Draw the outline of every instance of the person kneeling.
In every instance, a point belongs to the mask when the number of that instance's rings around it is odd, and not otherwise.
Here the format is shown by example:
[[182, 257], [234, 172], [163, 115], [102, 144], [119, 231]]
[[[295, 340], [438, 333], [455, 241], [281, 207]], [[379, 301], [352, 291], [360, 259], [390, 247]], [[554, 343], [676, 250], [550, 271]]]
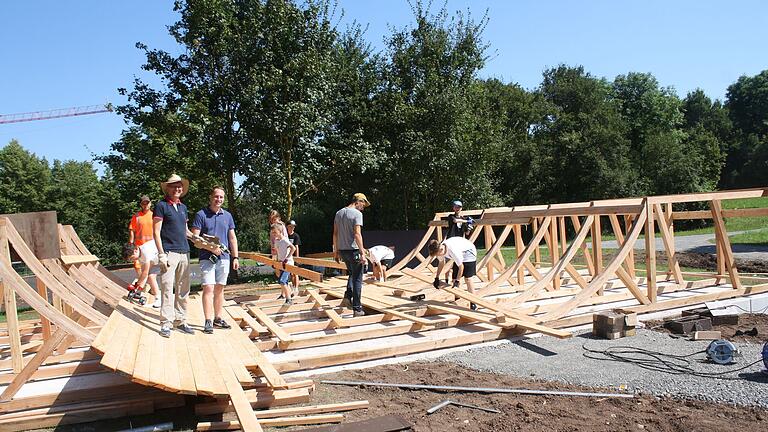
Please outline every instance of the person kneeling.
[[372, 267], [372, 271], [374, 279], [381, 282], [385, 281], [387, 277], [386, 271], [388, 267], [391, 267], [394, 257], [394, 250], [388, 246], [378, 245], [367, 249], [366, 256]]
[[[431, 258], [438, 258], [438, 267], [433, 284], [434, 288], [440, 288], [440, 282], [439, 277], [444, 267], [446, 258], [453, 260], [453, 287], [458, 289], [462, 276], [470, 294], [475, 292], [472, 278], [476, 273], [477, 250], [473, 243], [462, 237], [451, 237], [440, 243], [436, 240], [431, 240], [428, 244], [428, 251]], [[474, 303], [470, 303], [470, 308], [475, 311], [478, 306]]]
[[154, 308], [160, 308], [161, 300], [158, 291], [157, 276], [159, 272], [158, 252], [154, 242], [146, 242], [140, 246], [136, 246], [132, 243], [126, 243], [123, 247], [123, 255], [124, 259], [140, 264], [140, 271], [139, 276], [133, 285], [142, 288], [142, 292], [148, 282], [150, 287], [150, 294], [155, 298], [154, 302], [151, 306]]

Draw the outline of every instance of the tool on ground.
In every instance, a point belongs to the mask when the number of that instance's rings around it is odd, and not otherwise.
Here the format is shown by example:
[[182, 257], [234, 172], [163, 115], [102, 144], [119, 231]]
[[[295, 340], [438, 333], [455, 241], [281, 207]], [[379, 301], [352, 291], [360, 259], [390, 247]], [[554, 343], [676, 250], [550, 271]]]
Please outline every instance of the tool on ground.
[[451, 405], [468, 408], [481, 410], [487, 412], [496, 413], [500, 413], [500, 411], [495, 409], [476, 406], [462, 403], [450, 400], [445, 400], [427, 410], [427, 414], [432, 414], [442, 408], [446, 406]]
[[329, 380], [321, 380], [319, 383], [333, 385], [365, 386], [386, 387], [390, 387], [419, 390], [448, 391], [469, 392], [492, 393], [528, 394], [535, 395], [575, 396], [609, 398], [634, 398], [634, 394], [608, 393], [576, 392], [564, 391], [523, 389], [503, 388], [464, 387], [458, 386], [445, 386], [414, 384], [387, 383], [373, 382], [343, 381]]
[[762, 352], [762, 357], [763, 363], [766, 369], [762, 370], [764, 374], [768, 374], [768, 342], [766, 342], [763, 347]]
[[132, 283], [128, 284], [126, 288], [128, 291], [127, 297], [130, 302], [136, 303], [140, 305], [145, 305], [147, 300], [145, 296], [142, 295], [142, 287], [136, 285], [138, 281], [134, 280]]
[[718, 364], [723, 365], [730, 364], [735, 362], [735, 357], [738, 353], [738, 350], [734, 344], [724, 339], [719, 339], [710, 343], [706, 350], [707, 355], [710, 360]]
[[229, 252], [228, 248], [222, 244], [219, 237], [205, 234], [200, 235], [193, 235], [188, 238], [196, 248], [206, 250], [212, 253], [209, 258], [210, 261], [215, 264], [220, 259], [215, 253], [216, 251], [221, 250], [222, 254], [228, 254]]
[[413, 301], [420, 301], [425, 300], [426, 297], [425, 294], [417, 294], [409, 297], [410, 300]]

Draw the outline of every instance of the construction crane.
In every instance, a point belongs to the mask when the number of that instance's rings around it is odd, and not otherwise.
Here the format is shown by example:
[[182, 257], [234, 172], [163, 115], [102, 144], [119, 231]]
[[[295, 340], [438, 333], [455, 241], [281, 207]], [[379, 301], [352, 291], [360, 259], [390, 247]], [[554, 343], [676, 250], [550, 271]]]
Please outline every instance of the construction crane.
[[97, 105], [68, 108], [45, 111], [41, 111], [22, 113], [4, 115], [0, 114], [0, 124], [6, 124], [42, 120], [96, 114], [106, 112], [112, 112], [113, 108], [112, 104], [108, 103], [105, 105]]

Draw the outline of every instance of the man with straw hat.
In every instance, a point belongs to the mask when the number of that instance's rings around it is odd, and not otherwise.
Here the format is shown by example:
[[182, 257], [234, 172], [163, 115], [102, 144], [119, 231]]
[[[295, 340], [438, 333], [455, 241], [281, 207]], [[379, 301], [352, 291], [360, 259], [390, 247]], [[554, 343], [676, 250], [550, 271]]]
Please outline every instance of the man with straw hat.
[[187, 207], [179, 200], [188, 192], [189, 181], [173, 173], [165, 182], [159, 183], [164, 193], [164, 199], [156, 204], [153, 217], [154, 239], [158, 252], [158, 259], [161, 270], [160, 286], [161, 290], [161, 324], [160, 335], [164, 337], [170, 337], [172, 322], [182, 333], [191, 334], [195, 332], [186, 323], [187, 300], [190, 290], [189, 245], [186, 238], [192, 235], [187, 226], [188, 220], [188, 214]]

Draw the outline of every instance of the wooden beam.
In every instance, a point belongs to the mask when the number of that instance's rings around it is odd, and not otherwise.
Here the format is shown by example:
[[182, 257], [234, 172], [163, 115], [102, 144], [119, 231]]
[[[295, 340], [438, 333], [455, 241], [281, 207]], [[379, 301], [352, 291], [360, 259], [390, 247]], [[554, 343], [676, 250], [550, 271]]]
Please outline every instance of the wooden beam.
[[323, 278], [320, 273], [305, 269], [296, 266], [283, 263], [272, 259], [263, 254], [252, 252], [240, 252], [239, 256], [243, 258], [250, 259], [269, 266], [275, 269], [280, 270], [288, 271], [289, 273], [298, 275], [303, 278], [316, 282], [321, 282]]
[[339, 328], [346, 327], [344, 320], [324, 298], [315, 290], [308, 289], [306, 290], [309, 295], [314, 301], [318, 308], [320, 308], [328, 317], [334, 323], [334, 327]]
[[720, 234], [717, 239], [720, 243], [723, 256], [722, 258], [726, 268], [731, 277], [731, 283], [735, 289], [741, 289], [742, 285], [739, 276], [729, 238], [726, 229], [722, 214], [722, 209], [720, 201], [716, 200], [710, 201], [710, 207], [715, 226], [715, 230]]
[[[645, 225], [646, 272], [647, 288], [647, 296], [652, 302], [656, 302], [657, 292], [656, 254], [655, 239], [654, 218], [653, 214], [654, 210], [649, 201], [646, 201], [646, 206], [644, 211], [645, 215], [644, 219]], [[634, 245], [629, 246], [634, 248]]]
[[674, 238], [669, 228], [669, 222], [665, 217], [665, 213], [659, 203], [654, 204], [654, 211], [659, 224], [659, 228], [666, 251], [667, 259], [675, 281], [679, 284], [683, 283], [684, 281], [675, 251]]

